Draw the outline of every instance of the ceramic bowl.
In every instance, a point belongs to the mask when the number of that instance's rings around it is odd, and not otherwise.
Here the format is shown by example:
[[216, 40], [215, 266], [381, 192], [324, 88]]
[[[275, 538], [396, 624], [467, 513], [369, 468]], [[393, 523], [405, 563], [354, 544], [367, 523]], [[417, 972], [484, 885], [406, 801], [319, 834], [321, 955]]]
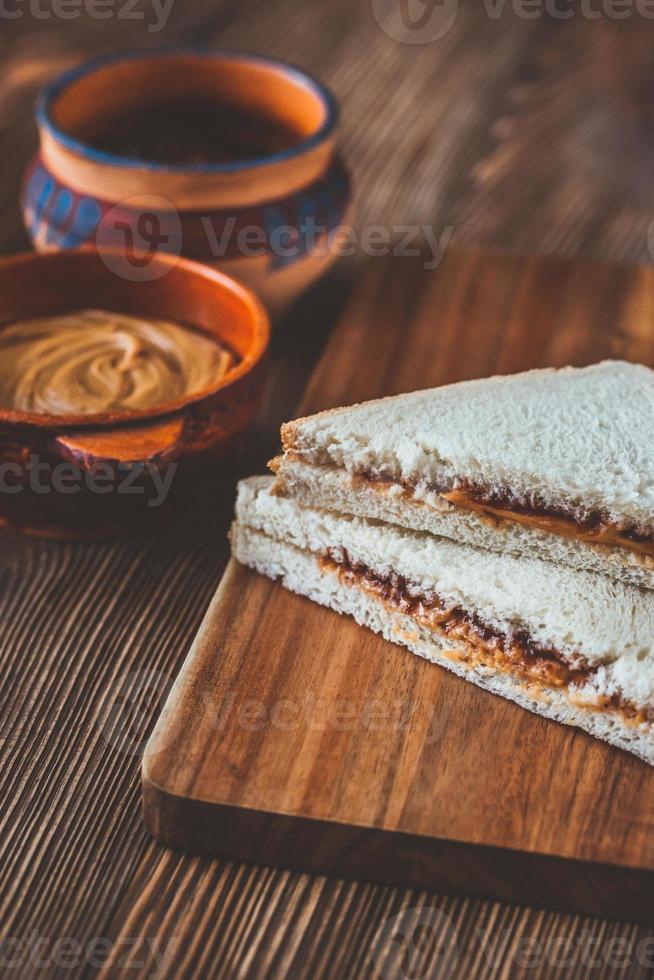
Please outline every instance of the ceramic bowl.
[[[143, 277], [148, 258], [162, 250], [209, 263], [253, 287], [276, 317], [334, 261], [336, 231], [349, 217], [350, 189], [347, 173], [334, 147], [338, 110], [330, 91], [307, 74], [283, 62], [256, 55], [222, 51], [214, 53], [164, 50], [152, 53], [136, 52], [97, 60], [62, 75], [45, 89], [36, 108], [41, 147], [25, 178], [22, 202], [25, 224], [37, 250], [55, 250], [86, 245], [123, 250], [136, 275]], [[166, 129], [166, 109], [200, 103], [216, 108], [215, 124], [226, 145], [239, 122], [259, 152], [238, 160], [239, 147], [233, 147], [231, 158], [217, 162], [178, 161], [172, 165], [125, 152], [114, 134], [132, 121], [161, 119], [162, 138], [175, 147], [179, 134]], [[272, 144], [268, 134], [276, 127], [285, 134], [283, 145]], [[230, 113], [230, 126], [225, 125], [225, 111]]]
[[161, 255], [152, 260], [159, 276], [145, 283], [119, 278], [107, 263], [107, 255], [85, 249], [42, 255], [29, 254], [0, 260], [0, 326], [19, 319], [53, 315], [86, 308], [102, 308], [127, 314], [160, 317], [194, 327], [221, 340], [236, 354], [236, 365], [205, 391], [148, 410], [72, 416], [41, 415], [0, 409], [0, 526], [38, 535], [61, 537], [104, 537], [159, 523], [173, 513], [201, 474], [232, 451], [256, 413], [262, 395], [270, 326], [263, 305], [247, 287], [204, 265]]

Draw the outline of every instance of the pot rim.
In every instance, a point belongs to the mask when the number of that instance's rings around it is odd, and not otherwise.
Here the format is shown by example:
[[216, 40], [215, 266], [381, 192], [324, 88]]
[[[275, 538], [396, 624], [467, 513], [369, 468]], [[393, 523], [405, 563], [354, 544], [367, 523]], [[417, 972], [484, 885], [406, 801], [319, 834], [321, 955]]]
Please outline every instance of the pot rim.
[[[173, 46], [152, 50], [131, 50], [95, 58], [62, 73], [42, 89], [36, 104], [36, 119], [39, 127], [65, 148], [94, 163], [132, 169], [146, 170], [155, 173], [192, 174], [231, 174], [295, 159], [326, 142], [333, 133], [339, 119], [338, 103], [328, 87], [308, 72], [285, 60], [251, 52], [232, 49], [206, 49], [184, 46]], [[229, 61], [251, 62], [286, 74], [295, 84], [309, 90], [320, 99], [325, 109], [325, 120], [317, 131], [288, 149], [247, 160], [222, 163], [192, 164], [169, 164], [123, 156], [102, 151], [70, 135], [56, 124], [51, 116], [54, 103], [65, 90], [80, 80], [104, 68], [130, 61], [164, 60], [177, 57], [194, 58], [206, 61], [224, 62]]]
[[[198, 405], [240, 382], [257, 368], [267, 355], [270, 341], [270, 321], [264, 306], [252, 289], [228, 275], [200, 262], [160, 253], [152, 260], [152, 265], [165, 265], [170, 272], [179, 267], [186, 273], [205, 278], [236, 296], [248, 307], [254, 329], [252, 341], [247, 351], [239, 360], [217, 383], [185, 397], [148, 409], [77, 415], [50, 415], [0, 408], [0, 426], [23, 429], [27, 427], [45, 431], [70, 431], [82, 429], [117, 429], [121, 427], [162, 422], [180, 413], [186, 408]], [[0, 258], [0, 270], [19, 267], [33, 263], [44, 263], [69, 259], [74, 264], [76, 259], [95, 257], [101, 261], [101, 253], [95, 248], [86, 246], [61, 252], [33, 253], [28, 252]], [[120, 250], [102, 249], [106, 253], [114, 253], [121, 257]]]

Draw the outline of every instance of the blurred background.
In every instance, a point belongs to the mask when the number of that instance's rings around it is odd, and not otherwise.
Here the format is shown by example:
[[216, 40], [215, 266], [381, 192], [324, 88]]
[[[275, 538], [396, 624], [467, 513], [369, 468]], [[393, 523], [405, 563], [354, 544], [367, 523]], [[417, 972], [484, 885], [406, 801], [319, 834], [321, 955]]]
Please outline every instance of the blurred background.
[[275, 0], [11, 0], [3, 0], [0, 12], [2, 166], [0, 245], [5, 252], [25, 245], [16, 200], [21, 175], [36, 138], [31, 109], [38, 86], [64, 68], [94, 55], [124, 48], [148, 48], [169, 44], [235, 47], [278, 55], [312, 71], [332, 87], [343, 107], [342, 144], [356, 180], [358, 225], [429, 223], [439, 230], [451, 225], [453, 243], [648, 263], [648, 231], [654, 212], [651, 172], [654, 161], [654, 74], [651, 64], [652, 11], [644, 1], [588, 0], [581, 4], [512, 0], [404, 0], [399, 6], [390, 0]]

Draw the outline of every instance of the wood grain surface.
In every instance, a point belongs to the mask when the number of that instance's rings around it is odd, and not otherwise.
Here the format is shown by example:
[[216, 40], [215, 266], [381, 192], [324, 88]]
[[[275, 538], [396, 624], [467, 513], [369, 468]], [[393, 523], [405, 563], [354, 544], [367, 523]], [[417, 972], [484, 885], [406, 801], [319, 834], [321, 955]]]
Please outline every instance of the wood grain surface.
[[[487, 896], [649, 922], [654, 891], [654, 770], [586, 735], [541, 719], [420, 659], [343, 618], [231, 562], [196, 642], [145, 752], [143, 767], [145, 820], [156, 837], [169, 845], [262, 863]], [[654, 365], [654, 342], [647, 313], [654, 305], [654, 272], [542, 258], [514, 258], [450, 251], [438, 269], [426, 272], [423, 261], [392, 258], [371, 261], [317, 368], [302, 411], [513, 370], [586, 363], [615, 354]], [[392, 283], [379, 307], [379, 283]]]
[[[51, 976], [89, 975], [99, 970], [89, 953], [95, 940], [105, 976], [348, 978], [379, 975], [370, 953], [376, 933], [394, 915], [410, 924], [412, 907], [443, 910], [455, 928], [459, 955], [445, 966], [452, 977], [646, 977], [652, 972], [651, 929], [430, 893], [325, 879], [180, 855], [151, 842], [140, 821], [139, 806], [140, 751], [218, 584], [226, 561], [225, 535], [234, 489], [227, 481], [200, 493], [187, 517], [162, 537], [103, 545], [78, 546], [4, 540], [0, 552], [0, 753], [0, 935], [21, 943], [45, 937], [50, 954], [69, 936], [84, 949], [63, 965], [47, 964]], [[475, 0], [461, 0], [454, 27], [435, 44], [399, 44], [379, 29], [367, 0], [276, 0], [176, 0], [164, 30], [152, 32], [146, 19], [35, 18], [23, 4], [21, 18], [0, 21], [0, 138], [0, 248], [6, 253], [27, 247], [17, 208], [21, 175], [37, 140], [31, 113], [37, 88], [58, 71], [86, 57], [124, 47], [195, 43], [259, 50], [291, 59], [331, 83], [343, 104], [343, 144], [357, 182], [358, 227], [413, 222], [452, 232], [453, 243], [649, 264], [648, 230], [654, 214], [651, 178], [654, 143], [650, 26], [640, 19], [516, 17], [509, 2], [497, 21]], [[295, 414], [313, 365], [329, 336], [359, 269], [355, 256], [301, 303], [275, 344], [273, 369], [264, 411], [236, 471], [260, 471], [277, 445], [279, 423]], [[137, 738], [106, 738], [98, 721], [127, 700]], [[381, 312], [394, 301], [393, 282], [366, 279]], [[12, 976], [44, 975], [24, 948], [17, 947]], [[341, 346], [339, 360], [346, 370], [339, 401], [356, 397], [356, 377]], [[339, 328], [353, 354], [357, 345], [355, 304]], [[137, 679], [141, 671], [161, 677], [163, 690], [153, 696]], [[315, 380], [306, 405], [318, 404], [323, 393]], [[139, 0], [135, 13], [152, 11], [148, 0]]]

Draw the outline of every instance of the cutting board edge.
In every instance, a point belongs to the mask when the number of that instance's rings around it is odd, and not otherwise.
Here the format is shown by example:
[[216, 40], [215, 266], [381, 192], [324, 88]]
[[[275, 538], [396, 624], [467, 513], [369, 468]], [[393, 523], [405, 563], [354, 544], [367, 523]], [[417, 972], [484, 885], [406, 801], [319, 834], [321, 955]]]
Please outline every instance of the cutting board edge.
[[654, 892], [654, 870], [595, 862], [582, 859], [369, 827], [363, 827], [304, 816], [203, 801], [171, 794], [148, 778], [144, 770], [142, 781], [142, 814], [148, 833], [167, 847], [250, 864], [281, 867], [294, 872], [395, 885], [561, 911], [652, 925], [651, 896]]

